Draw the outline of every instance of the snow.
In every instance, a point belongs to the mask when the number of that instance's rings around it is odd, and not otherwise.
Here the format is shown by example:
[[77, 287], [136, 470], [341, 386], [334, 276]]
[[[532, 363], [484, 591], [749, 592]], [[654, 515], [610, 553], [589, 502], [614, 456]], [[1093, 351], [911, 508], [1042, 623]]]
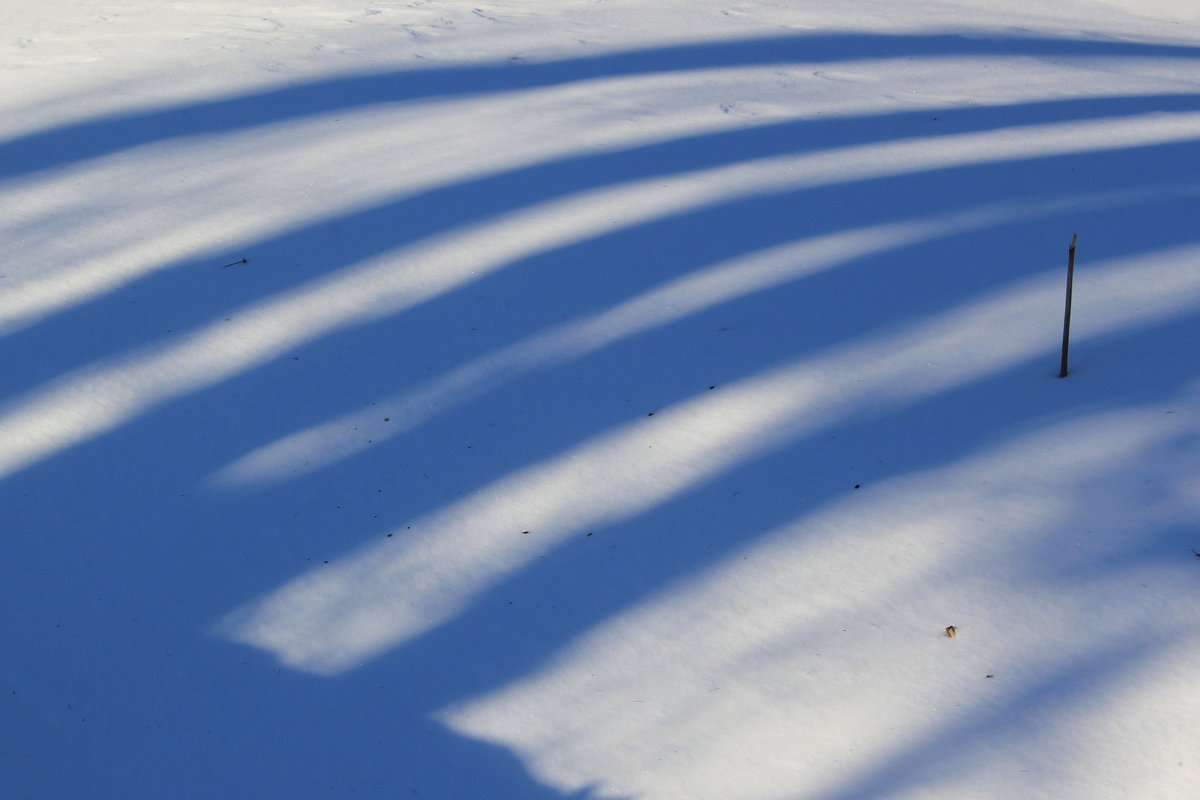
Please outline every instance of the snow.
[[[1194, 797], [1199, 780], [1200, 701], [1192, 688], [1200, 644], [1200, 296], [1200, 12], [1183, 0], [856, 2], [536, 0], [162, 4], [9, 0], [0, 50], [0, 538], [0, 791], [13, 798], [564, 798], [690, 800]], [[1069, 378], [1057, 379], [1067, 245], [1079, 233]]]

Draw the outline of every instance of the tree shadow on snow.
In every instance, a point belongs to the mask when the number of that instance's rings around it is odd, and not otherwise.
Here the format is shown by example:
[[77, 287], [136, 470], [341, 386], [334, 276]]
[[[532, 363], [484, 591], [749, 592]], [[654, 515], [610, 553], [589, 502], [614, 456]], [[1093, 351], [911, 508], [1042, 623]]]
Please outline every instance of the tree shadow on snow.
[[909, 57], [927, 59], [968, 55], [1056, 59], [1089, 58], [1198, 58], [1200, 47], [1045, 37], [966, 36], [955, 33], [912, 35], [830, 33], [807, 34], [690, 44], [536, 63], [508, 62], [500, 65], [445, 67], [344, 76], [210, 101], [147, 111], [120, 113], [31, 133], [0, 144], [0, 178], [12, 178], [169, 139], [227, 132], [369, 106], [550, 87], [574, 82], [693, 70]]
[[[1086, 251], [1114, 259], [1196, 241], [1188, 224], [1199, 209], [1180, 165], [1200, 163], [1200, 144], [1187, 141], [919, 171], [711, 203], [530, 256], [399, 314], [339, 329], [283, 357], [156, 406], [118, 428], [54, 455], [6, 481], [5, 605], [30, 611], [6, 622], [5, 640], [32, 663], [13, 674], [12, 704], [36, 732], [9, 749], [28, 759], [29, 786], [94, 796], [211, 796], [214, 790], [253, 796], [402, 796], [522, 798], [566, 797], [536, 781], [505, 749], [453, 735], [429, 717], [448, 704], [487, 693], [538, 669], [580, 634], [674, 582], [719, 562], [766, 530], [836, 499], [854, 483], [875, 482], [957, 460], [1052, 416], [1095, 409], [1086, 396], [998, 403], [1012, 381], [1053, 380], [1051, 367], [1028, 361], [911, 404], [823, 428], [740, 463], [598, 534], [609, 549], [598, 559], [596, 541], [577, 536], [483, 592], [449, 622], [347, 675], [325, 680], [274, 668], [268, 656], [195, 636], [239, 603], [511, 474], [651, 411], [987, 297], [1052, 266], [1070, 231], [1084, 231]], [[0, 340], [0, 363], [6, 364], [8, 400], [79, 367], [149, 344], [166, 345], [207, 322], [404, 244], [545, 201], [629, 181], [826, 148], [1165, 111], [1197, 111], [1196, 95], [1034, 101], [1001, 108], [952, 108], [782, 123], [558, 160], [444, 187], [253, 242], [242, 247], [264, 268], [213, 276], [208, 256], [181, 263]], [[1196, 57], [1200, 49], [1109, 42], [838, 34], [698, 45], [555, 62], [353, 76], [207, 103], [78, 123], [0, 144], [0, 177], [14, 178], [176, 137], [231, 131], [350, 108], [675, 70], [905, 56]], [[1063, 207], [887, 249], [721, 302], [559, 364], [535, 368], [323, 470], [241, 494], [213, 497], [199, 488], [211, 473], [265, 443], [413, 387], [432, 375], [730, 259], [811, 237], [875, 225], [936, 220], [973, 206]], [[949, 742], [994, 730], [1003, 713], [916, 745], [839, 795], [849, 800], [901, 784]], [[1182, 362], [1105, 396], [1128, 404], [1160, 396], [1194, 379], [1194, 368]], [[1149, 353], [1161, 337], [1194, 342], [1198, 322], [1190, 315], [1148, 329], [1114, 335], [1108, 345]], [[999, 275], [963, 266], [969, 252], [1011, 252], [1011, 269]], [[871, 467], [860, 463], [874, 441], [905, 442], [921, 444]], [[117, 733], [100, 745], [83, 728], [81, 714]], [[743, 486], [757, 486], [755, 502], [732, 507], [723, 498]], [[1115, 195], [1108, 206], [1079, 210], [1070, 200]], [[58, 769], [58, 751], [97, 758]]]

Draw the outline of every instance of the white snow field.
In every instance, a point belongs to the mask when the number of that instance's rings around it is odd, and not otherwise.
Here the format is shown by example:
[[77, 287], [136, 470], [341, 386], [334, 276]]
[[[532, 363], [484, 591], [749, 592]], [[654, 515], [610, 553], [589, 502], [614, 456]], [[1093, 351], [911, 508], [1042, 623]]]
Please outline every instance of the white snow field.
[[[238, 800], [326, 798], [488, 800], [1191, 800], [1200, 797], [1200, 6], [1192, 0], [562, 0], [302, 2], [8, 0], [0, 12], [0, 796], [8, 800]], [[1078, 233], [1069, 377], [1059, 379], [1067, 250]]]

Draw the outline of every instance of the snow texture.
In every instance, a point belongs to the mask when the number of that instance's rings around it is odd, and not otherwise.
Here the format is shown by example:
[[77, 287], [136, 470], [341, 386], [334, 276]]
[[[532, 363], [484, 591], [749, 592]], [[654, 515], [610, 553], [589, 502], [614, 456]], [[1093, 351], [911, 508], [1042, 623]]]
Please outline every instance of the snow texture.
[[[377, 4], [7, 0], [0, 44], [0, 744], [0, 796], [112, 800], [411, 797], [504, 800], [1192, 800], [1200, 781], [1200, 230], [1200, 12], [1190, 0], [792, 2], [691, 0], [414, 0]], [[1067, 246], [1078, 233], [1069, 378], [1058, 379]]]

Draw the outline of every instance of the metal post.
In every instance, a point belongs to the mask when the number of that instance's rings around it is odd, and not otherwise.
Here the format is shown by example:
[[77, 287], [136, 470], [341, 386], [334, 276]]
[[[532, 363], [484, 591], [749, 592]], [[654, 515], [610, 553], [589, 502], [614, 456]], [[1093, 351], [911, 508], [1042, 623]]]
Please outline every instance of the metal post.
[[1072, 301], [1073, 279], [1074, 264], [1078, 234], [1075, 233], [1069, 246], [1063, 335], [1061, 362], [1059, 377], [1062, 378], [1068, 376], [1068, 357]]

